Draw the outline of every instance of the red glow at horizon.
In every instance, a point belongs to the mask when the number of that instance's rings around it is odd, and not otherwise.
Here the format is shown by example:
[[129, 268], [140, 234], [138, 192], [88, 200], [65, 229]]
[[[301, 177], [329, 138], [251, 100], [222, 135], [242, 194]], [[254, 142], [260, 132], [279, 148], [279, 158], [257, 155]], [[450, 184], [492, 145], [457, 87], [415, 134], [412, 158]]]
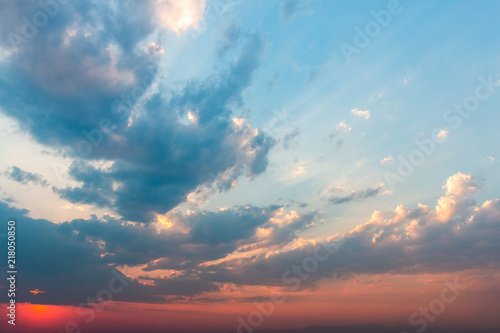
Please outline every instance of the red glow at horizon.
[[57, 305], [48, 305], [24, 303], [19, 303], [17, 306], [18, 312], [17, 319], [19, 324], [23, 326], [42, 327], [52, 328], [61, 326], [61, 324], [69, 320], [73, 317], [75, 312], [73, 307]]
[[[429, 302], [440, 295], [444, 285], [444, 280], [452, 280], [457, 276], [460, 282], [468, 286], [467, 290], [460, 295], [454, 303], [447, 305], [445, 313], [439, 316], [437, 323], [441, 325], [499, 325], [494, 306], [495, 302], [493, 293], [490, 298], [483, 295], [493, 288], [497, 280], [497, 271], [493, 270], [487, 280], [481, 271], [452, 274], [394, 275], [387, 274], [377, 275], [361, 275], [348, 280], [328, 281], [319, 284], [317, 289], [292, 292], [283, 291], [288, 299], [283, 303], [274, 305], [273, 314], [265, 318], [263, 325], [259, 329], [299, 328], [314, 325], [326, 326], [334, 325], [368, 324], [372, 323], [391, 326], [408, 323], [408, 316], [422, 306], [428, 306]], [[22, 303], [17, 305], [18, 312], [17, 325], [28, 328], [48, 328], [62, 331], [68, 322], [73, 321], [82, 329], [91, 331], [102, 328], [150, 329], [182, 329], [202, 332], [207, 327], [235, 331], [238, 317], [246, 318], [257, 309], [251, 297], [256, 295], [267, 296], [276, 288], [258, 286], [241, 288], [228, 286], [223, 292], [207, 294], [198, 301], [193, 299], [180, 303], [155, 304], [112, 302], [104, 305], [90, 304], [85, 310], [86, 314], [95, 309], [95, 320], [85, 321], [90, 317], [79, 314], [76, 306], [48, 305]], [[209, 302], [211, 298], [225, 301]], [[477, 280], [480, 273], [482, 277], [481, 283]], [[1, 313], [6, 308], [2, 304]]]

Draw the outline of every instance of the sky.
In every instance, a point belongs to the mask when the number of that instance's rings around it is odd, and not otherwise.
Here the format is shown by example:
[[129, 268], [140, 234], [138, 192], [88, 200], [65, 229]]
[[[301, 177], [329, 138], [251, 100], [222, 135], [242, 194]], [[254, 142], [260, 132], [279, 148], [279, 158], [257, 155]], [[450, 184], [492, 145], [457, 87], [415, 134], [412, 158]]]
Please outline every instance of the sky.
[[[318, 326], [368, 324], [404, 327], [420, 333], [431, 327], [499, 328], [500, 288], [500, 186], [499, 159], [500, 47], [497, 39], [499, 2], [489, 1], [433, 1], [222, 0], [72, 1], [62, 0], [20, 1], [0, 0], [0, 241], [2, 248], [0, 291], [1, 328], [9, 332], [40, 331], [74, 332], [112, 329], [149, 331], [236, 332]], [[16, 221], [16, 325], [8, 324], [7, 221]]]

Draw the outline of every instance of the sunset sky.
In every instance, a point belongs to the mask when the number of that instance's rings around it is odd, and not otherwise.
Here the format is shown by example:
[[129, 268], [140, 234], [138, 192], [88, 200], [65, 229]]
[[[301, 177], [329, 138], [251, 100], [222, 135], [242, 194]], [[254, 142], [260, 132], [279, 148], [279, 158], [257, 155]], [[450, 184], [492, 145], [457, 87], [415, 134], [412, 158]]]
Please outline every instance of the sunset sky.
[[[407, 327], [421, 333], [428, 327], [500, 328], [500, 110], [500, 45], [498, 41], [500, 1], [444, 1], [212, 0], [80, 1], [54, 0], [28, 1], [0, 0], [0, 278], [0, 329], [9, 332], [99, 332], [107, 329], [176, 332], [245, 332], [313, 326], [372, 324]], [[7, 323], [7, 221], [16, 220], [17, 302], [16, 327]]]

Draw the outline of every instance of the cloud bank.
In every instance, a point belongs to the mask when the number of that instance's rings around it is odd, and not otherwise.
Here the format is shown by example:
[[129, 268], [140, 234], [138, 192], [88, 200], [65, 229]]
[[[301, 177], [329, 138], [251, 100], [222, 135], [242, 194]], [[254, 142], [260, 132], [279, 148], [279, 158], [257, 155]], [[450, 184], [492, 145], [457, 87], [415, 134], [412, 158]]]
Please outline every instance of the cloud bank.
[[[303, 238], [300, 233], [319, 221], [316, 213], [302, 213], [277, 206], [261, 208], [252, 206], [242, 207], [215, 212], [202, 212], [190, 215], [169, 213], [157, 223], [145, 224], [128, 222], [111, 218], [101, 219], [75, 220], [60, 224], [28, 218], [26, 210], [18, 210], [1, 203], [2, 216], [10, 216], [18, 219], [21, 263], [25, 278], [26, 290], [43, 290], [47, 293], [35, 295], [21, 294], [20, 299], [29, 300], [36, 296], [38, 303], [75, 304], [83, 301], [111, 277], [113, 267], [124, 265], [142, 267], [142, 279], [133, 278], [124, 293], [117, 296], [117, 300], [136, 302], [166, 302], [172, 295], [187, 297], [222, 291], [223, 284], [287, 287], [283, 280], [283, 273], [313, 254], [319, 245], [316, 239]], [[324, 279], [344, 279], [360, 274], [405, 274], [453, 272], [476, 268], [498, 267], [500, 263], [500, 247], [497, 240], [500, 235], [500, 199], [489, 200], [478, 206], [473, 196], [480, 188], [470, 175], [459, 173], [448, 179], [444, 187], [445, 192], [434, 209], [419, 203], [417, 208], [409, 209], [401, 205], [387, 216], [375, 210], [370, 220], [345, 234], [328, 238], [326, 243], [331, 249], [331, 255], [301, 283], [303, 288], [311, 288]], [[7, 234], [1, 233], [0, 238], [4, 242]]]

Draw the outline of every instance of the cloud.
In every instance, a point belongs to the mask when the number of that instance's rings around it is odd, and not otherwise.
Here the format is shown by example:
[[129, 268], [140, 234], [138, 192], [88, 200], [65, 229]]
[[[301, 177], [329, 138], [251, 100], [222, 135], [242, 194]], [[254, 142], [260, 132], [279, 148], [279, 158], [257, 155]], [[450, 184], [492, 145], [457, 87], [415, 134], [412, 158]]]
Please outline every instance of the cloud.
[[403, 82], [405, 86], [415, 78], [412, 75], [408, 74], [404, 77]]
[[344, 121], [341, 121], [336, 127], [336, 129], [330, 132], [327, 139], [331, 140], [335, 138], [336, 138], [336, 146], [337, 150], [340, 150], [345, 140], [345, 134], [351, 131], [351, 127], [347, 125]]
[[[182, 255], [170, 256], [150, 261], [144, 270], [149, 271], [160, 269], [188, 269], [180, 273], [183, 277], [191, 274], [191, 269], [201, 269], [200, 264], [223, 259], [239, 253], [245, 253], [258, 250], [262, 253], [274, 249], [278, 249], [297, 238], [296, 232], [311, 227], [316, 217], [315, 213], [301, 214], [295, 211], [288, 212], [282, 207], [272, 206], [266, 209], [262, 209], [255, 207], [247, 207], [236, 210], [227, 210], [215, 213], [208, 213], [187, 218], [186, 222], [189, 226], [190, 230], [185, 240], [180, 240], [178, 252]], [[182, 248], [188, 249], [194, 253], [185, 252]]]
[[[171, 213], [167, 216], [172, 225], [170, 229], [158, 224], [131, 223], [107, 217], [100, 219], [94, 216], [86, 220], [78, 219], [60, 224], [28, 218], [28, 210], [17, 210], [0, 201], [0, 214], [17, 220], [18, 242], [26, 245], [19, 248], [19, 256], [24, 258], [18, 265], [18, 269], [23, 271], [23, 289], [18, 296], [18, 302], [32, 301], [34, 296], [29, 290], [42, 290], [46, 293], [36, 295], [36, 302], [43, 304], [80, 304], [96, 294], [113, 276], [114, 267], [145, 265], [143, 279], [154, 283], [149, 285], [142, 284], [137, 278], [127, 278], [128, 284], [123, 293], [114, 295], [114, 300], [127, 302], [166, 303], [165, 297], [175, 295], [190, 296], [219, 290], [217, 283], [203, 279], [196, 273], [205, 263], [224, 258], [239, 249], [243, 251], [276, 248], [288, 243], [297, 237], [295, 232], [310, 227], [315, 219], [315, 214], [300, 214], [294, 211], [287, 211], [278, 206], [263, 208], [248, 206], [216, 212], [202, 212], [185, 216]], [[171, 276], [153, 273], [159, 269], [174, 270], [175, 274]], [[0, 245], [7, 241], [6, 231], [0, 231]], [[1, 295], [0, 301], [4, 301], [5, 295]]]
[[351, 110], [351, 114], [355, 115], [353, 116], [361, 117], [365, 119], [369, 119], [371, 115], [370, 111], [366, 110], [361, 110], [358, 108], [356, 108]]
[[484, 163], [487, 162], [491, 163], [495, 162], [495, 158], [491, 156], [486, 156], [486, 158], [482, 159], [483, 164]]
[[446, 139], [448, 134], [448, 130], [447, 129], [443, 129], [438, 132], [437, 137], [441, 139]]
[[388, 156], [383, 158], [380, 162], [380, 164], [389, 164], [393, 162], [394, 160], [393, 156], [391, 155]]
[[306, 81], [307, 84], [311, 83], [316, 80], [320, 73], [320, 68], [316, 67], [315, 67], [310, 70], [309, 69], [308, 75]]
[[470, 175], [461, 173], [459, 172], [448, 179], [446, 183], [443, 187], [446, 191], [446, 195], [440, 198], [436, 207], [437, 216], [438, 220], [447, 221], [454, 217], [460, 218], [463, 216], [468, 214], [467, 210], [472, 209], [474, 201], [470, 196], [479, 190], [479, 185], [474, 181]]
[[[157, 14], [162, 15], [163, 23], [177, 32], [196, 26], [204, 7], [204, 1], [177, 2], [173, 1], [131, 1], [118, 8], [107, 2], [95, 4], [78, 2], [60, 7], [61, 13], [52, 18], [51, 24], [39, 30], [37, 36], [18, 47], [11, 46], [7, 40], [0, 40], [4, 46], [12, 49], [13, 55], [0, 64], [0, 106], [5, 113], [18, 121], [22, 129], [30, 134], [36, 141], [59, 150], [73, 161], [69, 168], [69, 176], [81, 185], [75, 187], [54, 188], [55, 193], [74, 204], [87, 204], [110, 209], [130, 221], [148, 222], [184, 202], [189, 195], [206, 187], [214, 187], [219, 191], [227, 191], [243, 174], [252, 179], [265, 171], [268, 163], [267, 155], [274, 142], [272, 138], [250, 126], [245, 119], [235, 117], [232, 111], [243, 106], [242, 93], [250, 84], [254, 72], [259, 66], [266, 44], [259, 35], [247, 34], [235, 40], [238, 52], [218, 74], [203, 79], [187, 81], [177, 87], [163, 87], [157, 90], [161, 54], [164, 49], [160, 40], [155, 38], [159, 23], [153, 19]], [[0, 31], [12, 29], [10, 16], [19, 17], [39, 9], [36, 4], [26, 6], [10, 2], [9, 11], [0, 13]]]
[[189, 29], [198, 29], [202, 21], [205, 8], [205, 0], [186, 0], [182, 1], [168, 0], [156, 0], [156, 4], [157, 12], [156, 10], [157, 17], [163, 26], [179, 35], [185, 32]]
[[42, 176], [38, 174], [25, 171], [16, 166], [12, 166], [9, 170], [4, 171], [4, 175], [6, 175], [10, 179], [25, 185], [29, 183], [46, 187], [48, 183]]
[[116, 10], [109, 2], [103, 3], [77, 2], [59, 7], [59, 14], [51, 18], [50, 24], [39, 29], [33, 37], [18, 45], [12, 45], [3, 32], [9, 32], [21, 35], [23, 24], [18, 18], [31, 16], [40, 9], [35, 1], [25, 5], [15, 1], [7, 4], [9, 10], [2, 10], [0, 16], [0, 45], [11, 51], [11, 56], [1, 63], [2, 72], [0, 80], [1, 107], [6, 114], [18, 120], [21, 127], [29, 132], [39, 142], [56, 146], [70, 145], [74, 148], [83, 135], [83, 131], [90, 132], [97, 127], [102, 119], [108, 119], [114, 124], [120, 124], [124, 117], [112, 104], [120, 95], [129, 93], [135, 87], [142, 85], [142, 79], [148, 75], [148, 71], [156, 72], [157, 59], [144, 52], [145, 41], [157, 28], [150, 18], [155, 8], [136, 1], [131, 1]]
[[337, 126], [336, 128], [339, 134], [340, 133], [346, 133], [350, 131], [351, 131], [351, 127], [350, 127], [343, 121], [341, 121]]
[[281, 3], [280, 9], [280, 13], [283, 19], [288, 22], [297, 16], [302, 15], [311, 15], [315, 11], [316, 0], [286, 0]]
[[287, 151], [290, 147], [292, 143], [293, 139], [300, 135], [300, 129], [298, 128], [293, 128], [293, 129], [290, 133], [286, 134], [284, 138], [283, 139], [283, 148]]
[[328, 190], [332, 192], [344, 192], [348, 191], [347, 188], [346, 188], [342, 186], [333, 186], [333, 185], [328, 187]]
[[385, 185], [381, 183], [373, 187], [358, 191], [353, 190], [349, 195], [343, 196], [337, 196], [329, 197], [328, 200], [333, 204], [340, 204], [349, 202], [354, 201], [358, 201], [366, 198], [373, 197], [379, 194], [381, 190]]
[[[448, 179], [444, 198], [453, 197], [456, 205], [463, 209], [454, 209], [452, 214], [443, 219], [443, 212], [438, 209], [434, 210], [422, 204], [411, 210], [400, 204], [388, 217], [376, 210], [368, 222], [360, 225], [344, 235], [330, 238], [326, 244], [330, 247], [331, 254], [326, 260], [319, 263], [317, 269], [302, 280], [302, 287], [309, 288], [322, 279], [344, 279], [360, 274], [417, 274], [453, 272], [476, 268], [495, 267], [500, 266], [500, 245], [497, 240], [500, 235], [500, 199], [488, 200], [478, 207], [470, 197], [479, 187], [468, 175], [458, 173]], [[237, 284], [283, 286], [282, 276], [284, 272], [301, 263], [306, 257], [313, 257], [318, 247], [325, 247], [312, 240], [302, 242], [301, 246], [271, 254], [259, 255], [247, 261], [233, 260], [210, 267], [211, 273], [205, 272], [205, 279], [220, 280]], [[438, 207], [442, 206], [442, 200], [438, 200]]]
[[307, 170], [305, 166], [301, 165], [300, 165], [292, 171], [292, 176], [294, 177], [298, 177], [307, 173]]
[[220, 59], [230, 50], [237, 46], [238, 42], [242, 36], [241, 28], [235, 23], [233, 22], [227, 26], [224, 30], [222, 36], [222, 43], [218, 47], [218, 55]]
[[[26, 216], [28, 211], [15, 209], [0, 201], [0, 214], [16, 220], [16, 242], [23, 245], [17, 248], [17, 256], [24, 259], [17, 262], [17, 269], [23, 272], [23, 288], [19, 289], [16, 295], [17, 301], [22, 302], [34, 300], [40, 304], [79, 304], [86, 301], [88, 297], [95, 297], [98, 291], [113, 278], [112, 267], [106, 264], [99, 255], [101, 250], [96, 243], [78, 239], [76, 234], [71, 232], [65, 232], [62, 226], [42, 219], [32, 219]], [[164, 301], [161, 297], [156, 296], [150, 287], [144, 286], [136, 281], [130, 281], [124, 292], [120, 294], [118, 298], [124, 301], [160, 303]], [[0, 231], [0, 243], [5, 250], [1, 251], [5, 256], [7, 236], [6, 231]], [[30, 290], [45, 290], [44, 294], [32, 295]], [[0, 296], [0, 302], [4, 303], [8, 301], [5, 294]]]
[[[166, 297], [200, 295], [219, 292], [222, 284], [231, 283], [237, 286], [288, 286], [282, 279], [283, 273], [314, 254], [318, 247], [327, 247], [330, 254], [301, 284], [303, 288], [310, 288], [323, 279], [344, 279], [360, 274], [418, 274], [452, 272], [470, 269], [500, 266], [500, 199], [489, 200], [478, 206], [472, 196], [479, 190], [479, 186], [470, 175], [459, 173], [449, 178], [444, 187], [445, 193], [434, 210], [422, 203], [412, 210], [400, 204], [392, 213], [374, 212], [369, 220], [344, 234], [330, 237], [322, 246], [317, 240], [304, 238], [298, 233], [313, 226], [318, 217], [314, 212], [306, 214], [276, 206], [262, 208], [250, 206], [234, 208], [216, 212], [200, 212], [192, 215], [166, 214], [170, 225], [132, 223], [110, 218], [101, 219], [75, 220], [59, 224], [28, 218], [26, 210], [18, 210], [0, 203], [0, 214], [18, 219], [19, 242], [26, 245], [19, 250], [24, 260], [20, 262], [26, 292], [20, 292], [19, 301], [31, 300], [33, 296], [28, 290], [44, 290], [46, 293], [36, 295], [38, 302], [56, 304], [76, 304], [95, 294], [112, 276], [111, 270], [117, 265], [143, 267], [141, 275], [128, 280], [130, 284], [115, 300], [134, 302], [166, 302]], [[6, 231], [0, 231], [0, 242], [6, 242]], [[151, 285], [141, 284], [141, 280], [150, 281]]]
[[170, 212], [165, 218], [170, 222], [170, 227], [165, 228], [155, 223], [148, 225], [129, 223], [109, 218], [102, 220], [95, 218], [88, 220], [76, 220], [62, 224], [61, 228], [77, 232], [80, 239], [90, 238], [104, 243], [102, 261], [120, 265], [135, 265], [148, 264], [147, 270], [164, 269], [183, 269], [192, 268], [203, 262], [221, 259], [235, 250], [242, 244], [247, 244], [249, 238], [253, 237], [259, 228], [266, 224], [275, 214], [279, 207], [273, 206], [266, 208], [248, 206], [215, 212], [202, 212], [185, 216]]
[[[96, 294], [113, 276], [114, 268], [129, 266], [140, 271], [141, 277], [128, 278], [129, 286], [115, 298], [119, 301], [161, 303], [169, 296], [189, 296], [217, 292], [223, 283], [242, 285], [283, 285], [282, 273], [316, 251], [318, 242], [303, 235], [317, 221], [319, 213], [305, 213], [278, 206], [259, 207], [249, 206], [228, 208], [217, 212], [204, 211], [182, 214], [172, 210], [193, 196], [229, 190], [242, 175], [252, 179], [267, 170], [269, 150], [275, 142], [243, 118], [236, 117], [233, 112], [244, 107], [244, 94], [265, 53], [266, 43], [260, 35], [242, 33], [238, 28], [228, 32], [225, 48], [219, 55], [226, 57], [219, 73], [202, 79], [191, 79], [173, 87], [154, 88], [153, 80], [159, 73], [160, 57], [168, 50], [156, 36], [159, 28], [166, 28], [178, 34], [202, 27], [204, 1], [156, 2], [129, 1], [118, 9], [111, 3], [76, 2], [60, 8], [61, 14], [51, 17], [51, 24], [37, 30], [36, 36], [16, 46], [8, 39], [9, 32], [22, 34], [19, 17], [30, 17], [39, 9], [36, 3], [3, 2], [4, 10], [0, 11], [0, 46], [6, 55], [0, 64], [0, 108], [9, 116], [17, 120], [24, 130], [38, 142], [59, 150], [73, 160], [68, 174], [79, 184], [75, 187], [52, 188], [61, 197], [75, 203], [83, 203], [111, 209], [121, 216], [72, 220], [61, 224], [28, 217], [28, 211], [15, 209], [0, 201], [0, 215], [18, 220], [20, 269], [23, 273], [23, 285], [18, 301], [31, 301], [35, 296], [29, 290], [44, 290], [36, 295], [38, 302], [56, 304], [77, 304]], [[459, 173], [448, 179], [434, 210], [424, 204], [412, 209], [400, 205], [390, 215], [374, 212], [371, 219], [342, 236], [329, 239], [333, 253], [304, 284], [310, 286], [323, 278], [344, 278], [354, 274], [432, 272], [450, 271], [499, 264], [500, 202], [497, 198], [477, 205], [473, 195], [481, 188], [470, 175]], [[337, 188], [328, 199], [333, 205], [381, 195], [383, 184], [350, 192]], [[23, 184], [49, 185], [41, 176], [14, 166], [5, 173], [7, 177]], [[313, 2], [285, 1], [281, 6], [282, 17], [287, 20], [311, 10]], [[342, 121], [330, 135], [339, 148], [351, 128]], [[5, 253], [6, 230], [0, 230], [0, 245]], [[355, 109], [354, 115], [368, 119], [371, 112]], [[82, 141], [91, 147], [89, 154], [79, 153]], [[291, 132], [288, 142], [299, 133]], [[142, 279], [151, 281], [151, 285], [141, 283]]]

